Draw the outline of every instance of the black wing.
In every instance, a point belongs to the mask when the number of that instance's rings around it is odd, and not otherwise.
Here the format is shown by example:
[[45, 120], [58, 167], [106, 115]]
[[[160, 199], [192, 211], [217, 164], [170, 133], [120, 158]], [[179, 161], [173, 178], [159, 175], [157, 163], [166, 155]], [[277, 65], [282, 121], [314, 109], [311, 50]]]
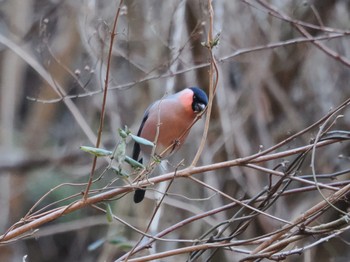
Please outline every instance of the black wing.
[[[140, 203], [144, 198], [146, 190], [142, 188], [140, 188], [135, 190], [134, 197], [133, 199], [135, 203]], [[135, 142], [134, 144], [132, 156], [133, 159], [140, 162], [142, 165], [142, 159], [139, 159], [140, 151], [141, 150], [140, 145], [139, 143]], [[137, 136], [140, 136], [145, 123], [147, 121], [148, 117], [148, 109], [147, 109], [144, 116], [137, 134]]]
[[[140, 144], [136, 142], [135, 141], [132, 154], [132, 158], [137, 161], [139, 161], [140, 149], [141, 151]], [[140, 136], [145, 123], [147, 121], [148, 117], [148, 110], [146, 110], [145, 114], [141, 123], [140, 127], [138, 131], [137, 136]]]

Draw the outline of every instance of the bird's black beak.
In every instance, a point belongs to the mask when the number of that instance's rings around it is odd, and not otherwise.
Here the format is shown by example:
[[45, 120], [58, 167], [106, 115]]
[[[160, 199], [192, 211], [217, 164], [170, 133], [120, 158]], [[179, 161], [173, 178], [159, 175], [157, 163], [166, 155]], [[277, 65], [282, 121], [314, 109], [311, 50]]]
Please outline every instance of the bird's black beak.
[[199, 113], [203, 111], [205, 109], [206, 105], [207, 104], [200, 103], [196, 103], [194, 106], [194, 111], [195, 113]]

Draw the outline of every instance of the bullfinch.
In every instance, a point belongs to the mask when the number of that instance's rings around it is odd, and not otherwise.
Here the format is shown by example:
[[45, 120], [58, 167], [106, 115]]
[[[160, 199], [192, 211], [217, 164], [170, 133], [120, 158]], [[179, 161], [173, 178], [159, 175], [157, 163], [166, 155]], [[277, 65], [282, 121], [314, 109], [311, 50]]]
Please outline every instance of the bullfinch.
[[[208, 97], [204, 91], [197, 87], [190, 87], [179, 92], [165, 97], [155, 102], [149, 106], [145, 112], [139, 129], [137, 135], [154, 143], [154, 148], [135, 142], [133, 149], [132, 158], [137, 161], [141, 161], [140, 156], [141, 151], [146, 156], [150, 157], [152, 153], [161, 159], [168, 157], [179, 149], [184, 142], [198, 114], [202, 112], [206, 107], [208, 103]], [[136, 189], [134, 196], [134, 202], [138, 203], [143, 200], [145, 193], [145, 189]]]

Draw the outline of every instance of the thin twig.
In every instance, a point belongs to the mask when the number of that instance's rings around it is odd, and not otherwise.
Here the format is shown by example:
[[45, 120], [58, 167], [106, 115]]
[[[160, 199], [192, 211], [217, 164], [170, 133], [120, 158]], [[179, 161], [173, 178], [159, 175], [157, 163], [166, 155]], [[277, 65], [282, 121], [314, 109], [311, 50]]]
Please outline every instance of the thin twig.
[[[120, 0], [114, 20], [113, 26], [110, 37], [110, 43], [108, 57], [106, 74], [105, 81], [104, 89], [103, 98], [101, 109], [100, 122], [99, 127], [96, 144], [94, 147], [99, 148], [101, 142], [102, 134], [104, 123], [107, 94], [109, 82], [110, 68], [111, 67], [112, 53], [114, 41], [116, 34], [116, 29], [118, 20], [123, 2], [123, 0]], [[84, 194], [84, 200], [86, 200], [88, 196], [90, 188], [92, 184], [94, 174], [96, 166], [97, 160], [97, 156], [94, 156], [92, 165], [90, 175]]]

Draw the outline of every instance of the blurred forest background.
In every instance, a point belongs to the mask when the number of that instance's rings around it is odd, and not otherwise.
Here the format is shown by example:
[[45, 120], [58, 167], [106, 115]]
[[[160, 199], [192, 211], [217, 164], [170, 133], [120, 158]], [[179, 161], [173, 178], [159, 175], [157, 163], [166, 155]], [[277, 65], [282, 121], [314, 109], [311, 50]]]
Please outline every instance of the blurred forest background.
[[[79, 146], [94, 146], [100, 121], [104, 82], [108, 69], [110, 74], [102, 143], [104, 148], [112, 151], [119, 140], [117, 129], [126, 126], [136, 133], [144, 111], [150, 103], [168, 93], [176, 92], [190, 86], [200, 86], [209, 94], [209, 77], [210, 53], [205, 44], [210, 26], [207, 0], [145, 1], [127, 0], [121, 6], [110, 65], [107, 61], [113, 23], [120, 1], [26, 0], [1, 0], [0, 5], [0, 227], [2, 235], [30, 211], [35, 215], [69, 203], [80, 198], [89, 177], [93, 156], [79, 150]], [[219, 37], [219, 42], [212, 50], [217, 62], [219, 78], [206, 144], [198, 165], [209, 165], [248, 156], [270, 147], [313, 124], [350, 97], [350, 0], [329, 0], [289, 1], [213, 0], [213, 33]], [[0, 249], [0, 261], [89, 261], [114, 261], [135, 245], [140, 238], [140, 233], [114, 218], [111, 223], [96, 205], [79, 210], [42, 225], [37, 232], [27, 232], [26, 238], [2, 243]], [[197, 215], [230, 204], [231, 200], [217, 192], [222, 192], [236, 199], [242, 200], [255, 198], [271, 184], [269, 170], [277, 169], [282, 172], [284, 167], [296, 159], [297, 155], [259, 163], [266, 171], [244, 165], [227, 167], [195, 175], [203, 184], [184, 178], [175, 179], [159, 213], [157, 232]], [[257, 216], [235, 236], [234, 240], [245, 240], [260, 236], [266, 237], [308, 210], [324, 199], [315, 188], [314, 180], [309, 177], [310, 185], [294, 179], [287, 189], [301, 189], [277, 199], [266, 212], [281, 221], [262, 215]], [[224, 222], [230, 225], [223, 234], [227, 234], [236, 227], [228, 223], [241, 207], [236, 206], [213, 214], [178, 228], [165, 237], [174, 241], [158, 241], [150, 251], [144, 250], [135, 257], [195, 245], [194, 240], [212, 236], [204, 234]], [[348, 261], [350, 256], [348, 244], [350, 240], [349, 231], [343, 228], [341, 235], [335, 235], [326, 243], [316, 243], [320, 238], [318, 234], [290, 244], [285, 250], [312, 245], [299, 253], [278, 257], [290, 261], [327, 261]], [[112, 201], [96, 204], [105, 211], [107, 202], [118, 218], [141, 230], [145, 230], [155, 207], [154, 193], [150, 190], [145, 201], [137, 206], [132, 201], [132, 192]], [[349, 144], [345, 141], [318, 149], [314, 165], [318, 174], [339, 174], [336, 181], [346, 181], [338, 187], [344, 186], [349, 178]], [[249, 255], [243, 250], [254, 250], [253, 243], [233, 250], [220, 248], [214, 255], [207, 252], [190, 257], [189, 252], [166, 258], [158, 261], [239, 261]], [[169, 172], [184, 158], [184, 167], [191, 164], [203, 136], [204, 116], [193, 128], [186, 144], [170, 161]], [[111, 170], [92, 186], [92, 195], [125, 185]], [[279, 148], [279, 152], [309, 144], [319, 130], [319, 125]], [[349, 130], [350, 111], [345, 107], [338, 115], [344, 115], [335, 121], [332, 130]], [[332, 208], [316, 217], [314, 223], [328, 223], [342, 216]], [[309, 154], [297, 169], [299, 176], [311, 176], [311, 159]], [[107, 164], [104, 159], [98, 159], [95, 177], [100, 176]], [[348, 201], [336, 204], [342, 211], [347, 211]], [[131, 154], [132, 142], [127, 144], [127, 153]], [[335, 182], [333, 177], [321, 181], [325, 183]], [[313, 190], [305, 191], [304, 186], [313, 186]], [[45, 195], [42, 201], [31, 210], [35, 203]], [[335, 234], [333, 229], [321, 237]], [[239, 216], [250, 214], [245, 209]]]

